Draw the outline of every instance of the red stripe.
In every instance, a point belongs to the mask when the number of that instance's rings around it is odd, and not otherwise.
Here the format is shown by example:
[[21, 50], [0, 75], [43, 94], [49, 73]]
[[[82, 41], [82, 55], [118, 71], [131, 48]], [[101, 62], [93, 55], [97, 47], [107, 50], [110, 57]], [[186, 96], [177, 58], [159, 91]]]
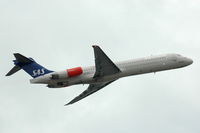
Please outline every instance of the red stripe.
[[68, 78], [69, 77], [74, 77], [82, 74], [83, 72], [82, 68], [81, 67], [77, 67], [75, 68], [67, 69]]

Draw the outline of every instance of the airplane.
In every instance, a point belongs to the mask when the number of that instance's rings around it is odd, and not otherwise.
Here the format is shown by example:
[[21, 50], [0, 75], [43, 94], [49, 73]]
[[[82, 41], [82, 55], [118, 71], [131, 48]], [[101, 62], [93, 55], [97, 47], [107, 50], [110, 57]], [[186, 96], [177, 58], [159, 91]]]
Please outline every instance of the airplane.
[[13, 74], [22, 69], [26, 72], [31, 76], [30, 83], [37, 84], [47, 84], [47, 87], [52, 88], [60, 88], [80, 84], [89, 84], [88, 88], [75, 98], [65, 105], [69, 105], [75, 103], [84, 98], [98, 91], [113, 82], [123, 77], [148, 73], [153, 73], [161, 71], [179, 68], [187, 66], [193, 63], [192, 59], [182, 56], [178, 54], [166, 54], [135, 59], [119, 62], [114, 63], [103, 51], [99, 46], [93, 45], [94, 54], [95, 58], [95, 66], [81, 67], [77, 67], [64, 70], [60, 71], [53, 71], [45, 68], [37, 63], [34, 59], [26, 57], [18, 53], [14, 53], [16, 60], [13, 60], [15, 66], [5, 75], [9, 76]]

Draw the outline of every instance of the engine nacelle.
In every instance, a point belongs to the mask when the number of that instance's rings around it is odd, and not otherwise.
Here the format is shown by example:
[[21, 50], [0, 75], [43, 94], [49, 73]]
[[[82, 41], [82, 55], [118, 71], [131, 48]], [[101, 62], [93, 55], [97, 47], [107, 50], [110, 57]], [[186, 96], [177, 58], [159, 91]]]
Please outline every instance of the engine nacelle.
[[82, 68], [80, 67], [74, 67], [76, 68], [67, 69], [67, 70], [54, 73], [53, 72], [50, 78], [50, 79], [55, 80], [66, 78], [69, 78], [78, 76], [82, 74], [83, 72]]
[[69, 69], [66, 70], [67, 72], [68, 77], [73, 77], [81, 75], [83, 72], [82, 68], [81, 67], [78, 67]]

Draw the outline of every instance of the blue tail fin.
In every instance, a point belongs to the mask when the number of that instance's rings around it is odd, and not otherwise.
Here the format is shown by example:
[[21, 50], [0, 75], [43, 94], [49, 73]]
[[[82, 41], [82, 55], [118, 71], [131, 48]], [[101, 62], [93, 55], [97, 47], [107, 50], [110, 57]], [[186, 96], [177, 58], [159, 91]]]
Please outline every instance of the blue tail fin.
[[16, 59], [17, 60], [13, 60], [13, 61], [15, 65], [6, 75], [7, 76], [9, 76], [13, 74], [21, 69], [22, 69], [26, 72], [31, 76], [34, 78], [47, 74], [52, 72], [54, 71], [49, 70], [38, 64], [31, 58], [28, 58], [18, 53], [15, 53], [14, 55]]

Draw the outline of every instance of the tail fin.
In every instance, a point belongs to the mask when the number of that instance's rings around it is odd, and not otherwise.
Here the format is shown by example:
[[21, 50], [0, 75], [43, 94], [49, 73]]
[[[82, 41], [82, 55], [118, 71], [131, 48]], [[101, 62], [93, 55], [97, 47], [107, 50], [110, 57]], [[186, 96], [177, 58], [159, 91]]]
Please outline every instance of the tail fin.
[[14, 55], [16, 59], [17, 60], [13, 60], [15, 66], [5, 75], [8, 76], [9, 76], [13, 74], [22, 69], [26, 72], [31, 76], [34, 78], [47, 74], [52, 72], [54, 71], [49, 70], [38, 64], [31, 58], [28, 58], [18, 53], [15, 53]]

